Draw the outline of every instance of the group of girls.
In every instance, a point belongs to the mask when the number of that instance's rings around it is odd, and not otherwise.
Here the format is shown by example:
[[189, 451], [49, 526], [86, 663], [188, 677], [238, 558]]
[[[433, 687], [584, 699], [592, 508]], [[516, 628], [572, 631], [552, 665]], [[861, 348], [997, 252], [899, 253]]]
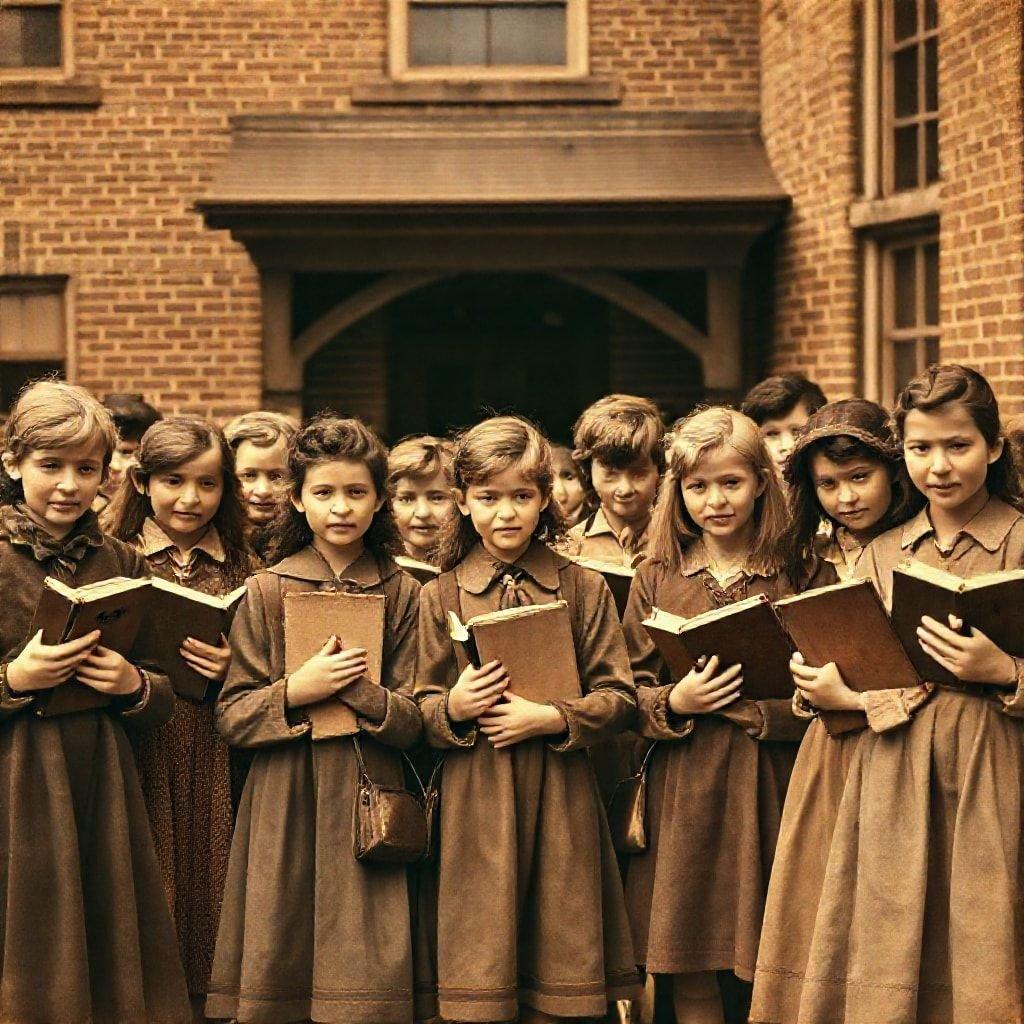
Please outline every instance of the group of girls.
[[[655, 981], [654, 1020], [690, 1024], [748, 1020], [776, 1024], [1001, 1024], [1023, 1020], [1021, 664], [965, 622], [922, 619], [919, 643], [960, 682], [856, 694], [835, 667], [793, 657], [794, 701], [749, 701], [741, 694], [758, 665], [727, 665], [712, 650], [682, 679], [673, 679], [641, 624], [654, 607], [689, 616], [761, 593], [774, 599], [857, 575], [870, 578], [888, 603], [894, 566], [909, 558], [965, 576], [1024, 565], [1024, 497], [990, 386], [975, 370], [933, 366], [901, 391], [892, 417], [863, 399], [826, 404], [803, 425], [780, 480], [755, 422], [725, 406], [699, 410], [665, 436], [664, 472], [622, 624], [604, 579], [558, 551], [567, 518], [588, 515], [588, 493], [574, 465], [523, 418], [495, 416], [446, 441], [416, 437], [388, 450], [360, 421], [320, 415], [281, 442], [266, 423], [230, 440], [206, 421], [176, 416], [152, 425], [101, 522], [91, 510], [117, 438], [110, 416], [84, 389], [48, 380], [23, 391], [6, 425], [0, 505], [0, 749], [1, 1021], [59, 1024], [187, 1021], [207, 1017], [259, 1024], [603, 1020], [641, 993], [641, 972]], [[104, 649], [97, 634], [51, 646], [30, 625], [46, 575], [74, 584], [148, 574], [214, 594], [247, 587], [229, 636], [216, 646], [185, 640], [181, 661], [211, 682], [205, 703], [173, 696], [174, 667]], [[582, 696], [545, 705], [523, 699], [502, 664], [468, 665], [449, 639], [447, 618], [558, 600], [568, 603]], [[403, 752], [424, 764], [426, 745], [443, 757], [435, 856], [415, 866], [361, 863], [351, 853], [360, 756], [377, 785], [404, 785]], [[385, 595], [381, 686], [367, 679], [367, 652], [333, 636], [300, 668], [285, 672], [284, 598], [313, 590]], [[623, 882], [587, 748], [633, 729], [646, 776], [646, 848], [628, 859]], [[35, 714], [43, 692], [73, 679], [110, 697], [105, 709], [52, 717]], [[308, 707], [335, 697], [356, 713], [359, 737], [312, 741]], [[440, 574], [421, 589], [399, 555], [436, 565]]]

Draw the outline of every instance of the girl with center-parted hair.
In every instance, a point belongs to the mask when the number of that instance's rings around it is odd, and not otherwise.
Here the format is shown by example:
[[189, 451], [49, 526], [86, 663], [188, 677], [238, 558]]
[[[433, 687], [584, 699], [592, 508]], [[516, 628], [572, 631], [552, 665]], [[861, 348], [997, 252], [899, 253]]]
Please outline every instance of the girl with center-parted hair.
[[[627, 727], [635, 708], [632, 680], [611, 594], [602, 577], [557, 555], [543, 542], [557, 533], [558, 517], [551, 503], [552, 465], [549, 444], [536, 428], [518, 417], [492, 417], [465, 432], [455, 441], [454, 470], [459, 515], [441, 539], [441, 577], [426, 584], [421, 597], [419, 662], [416, 691], [429, 741], [446, 752], [441, 789], [438, 912], [439, 1015], [450, 1021], [545, 1021], [602, 1017], [611, 1002], [635, 995], [638, 985], [615, 856], [586, 747]], [[582, 697], [540, 705], [509, 692], [505, 667], [493, 661], [476, 669], [460, 660], [449, 636], [447, 613], [453, 610], [462, 619], [508, 607], [559, 601], [568, 601]]]
[[[334, 696], [355, 712], [366, 770], [376, 785], [403, 786], [401, 751], [412, 747], [420, 733], [420, 716], [412, 698], [419, 584], [398, 569], [387, 553], [394, 539], [386, 497], [387, 451], [374, 433], [358, 420], [321, 416], [302, 427], [289, 448], [292, 495], [276, 526], [276, 563], [251, 578], [231, 631], [232, 664], [216, 710], [219, 731], [229, 743], [256, 750], [236, 820], [206, 1015], [269, 1024], [311, 1019], [332, 1024], [406, 1024], [413, 1018], [413, 981], [409, 900], [405, 864], [360, 863], [353, 855], [353, 811], [360, 776], [352, 737], [312, 740], [306, 707]], [[284, 603], [287, 595], [315, 590], [385, 595], [385, 620], [381, 685], [367, 679], [367, 652], [331, 636], [318, 653], [289, 675], [285, 671]]]
[[[133, 747], [170, 905], [173, 909], [190, 994], [195, 998], [206, 997], [232, 829], [231, 766], [228, 748], [214, 729], [213, 704], [229, 668], [231, 653], [225, 638], [216, 646], [187, 637], [179, 652], [181, 669], [190, 668], [207, 681], [207, 697], [202, 703], [177, 696], [172, 721], [133, 740]], [[133, 466], [101, 518], [109, 533], [140, 550], [152, 575], [206, 594], [223, 595], [241, 586], [257, 565], [246, 541], [246, 522], [238, 494], [231, 451], [219, 429], [197, 417], [174, 417], [157, 422], [143, 434]], [[174, 664], [164, 668], [175, 679]]]
[[[631, 858], [625, 889], [638, 959], [656, 979], [660, 1003], [671, 1003], [678, 1024], [711, 1024], [725, 1020], [744, 1020], [782, 807], [797, 748], [808, 722], [795, 716], [791, 700], [748, 701], [740, 696], [741, 681], [756, 674], [758, 665], [728, 665], [715, 650], [702, 652], [707, 662], [674, 680], [642, 623], [656, 607], [688, 618], [762, 593], [773, 601], [794, 593], [794, 585], [783, 565], [779, 542], [785, 523], [785, 501], [755, 422], [733, 410], [716, 406], [690, 415], [668, 437], [668, 466], [652, 519], [647, 560], [637, 570], [623, 623], [637, 689], [639, 733], [656, 742], [648, 764], [648, 848]], [[836, 580], [830, 565], [812, 571], [801, 567], [800, 577], [815, 586]]]

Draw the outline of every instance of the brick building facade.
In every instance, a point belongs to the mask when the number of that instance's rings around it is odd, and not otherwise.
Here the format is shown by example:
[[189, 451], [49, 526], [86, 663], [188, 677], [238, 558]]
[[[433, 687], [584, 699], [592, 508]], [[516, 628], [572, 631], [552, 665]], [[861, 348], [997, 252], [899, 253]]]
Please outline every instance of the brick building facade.
[[[506, 17], [527, 18], [543, 7], [547, 35], [520, 24], [512, 66], [468, 67], [459, 0], [426, 12], [420, 0], [237, 0], [227, 5], [178, 0], [6, 0], [0, 7], [0, 399], [7, 401], [25, 375], [54, 366], [96, 391], [140, 391], [161, 408], [223, 416], [262, 405], [357, 412], [390, 434], [457, 421], [472, 407], [523, 404], [560, 434], [581, 403], [610, 388], [648, 392], [675, 414], [703, 396], [732, 398], [763, 371], [799, 368], [818, 378], [833, 397], [858, 392], [886, 399], [901, 376], [934, 355], [971, 362], [990, 375], [1011, 410], [1024, 409], [1024, 218], [1021, 0], [979, 5], [966, 0], [566, 0], [541, 5], [489, 0]], [[530, 353], [518, 376], [500, 356], [512, 350]], [[551, 23], [567, 35], [551, 56]], [[448, 28], [427, 21], [444, 8]], [[529, 64], [531, 45], [549, 64]], [[491, 65], [496, 43], [483, 39]]]

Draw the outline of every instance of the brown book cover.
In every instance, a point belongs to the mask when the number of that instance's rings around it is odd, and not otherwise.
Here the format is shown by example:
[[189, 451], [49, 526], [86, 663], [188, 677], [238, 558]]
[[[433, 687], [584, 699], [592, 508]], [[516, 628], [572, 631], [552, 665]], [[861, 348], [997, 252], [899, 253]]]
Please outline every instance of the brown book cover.
[[205, 700], [211, 681], [192, 669], [182, 657], [179, 650], [187, 636], [215, 647], [219, 646], [221, 635], [227, 635], [235, 611], [246, 591], [244, 586], [222, 596], [209, 595], [160, 578], [153, 578], [145, 629], [139, 642], [146, 656], [156, 662], [168, 675], [175, 692], [181, 696], [197, 701]]
[[[468, 654], [470, 661], [480, 665], [499, 660], [508, 672], [511, 693], [540, 704], [579, 697], [582, 691], [577, 664], [569, 610], [565, 600], [546, 604], [523, 606], [475, 616], [465, 623], [464, 630], [473, 646]], [[461, 625], [453, 614], [449, 619], [454, 639]]]
[[395, 563], [405, 572], [423, 585], [436, 578], [440, 573], [440, 567], [403, 555], [397, 555], [394, 559]]
[[636, 574], [636, 570], [622, 564], [579, 556], [570, 558], [578, 565], [599, 572], [603, 576], [611, 591], [620, 621], [624, 615], [632, 582]]
[[[856, 580], [823, 587], [776, 602], [775, 608], [795, 647], [804, 657], [807, 664], [818, 667], [834, 661], [848, 686], [859, 693], [877, 690], [918, 686], [921, 680], [900, 640], [872, 583], [867, 580]], [[831, 736], [866, 726], [866, 718], [860, 711], [821, 713], [823, 723]]]
[[674, 680], [679, 680], [693, 668], [701, 656], [719, 655], [720, 672], [737, 662], [744, 666], [741, 696], [749, 700], [790, 699], [795, 689], [789, 666], [792, 650], [788, 637], [769, 600], [762, 594], [688, 618], [672, 614], [656, 608], [643, 624], [662, 655]]
[[[101, 645], [126, 657], [131, 653], [147, 609], [151, 588], [151, 580], [116, 577], [75, 588], [51, 577], [47, 577], [30, 628], [29, 637], [42, 628], [42, 643], [53, 646], [80, 638], [98, 629], [102, 631]], [[106, 707], [112, 701], [109, 696], [73, 679], [48, 691], [39, 691], [36, 696], [37, 713], [43, 718]]]
[[[331, 635], [336, 635], [347, 648], [363, 648], [367, 651], [368, 677], [375, 683], [380, 683], [382, 670], [385, 599], [383, 594], [356, 594], [341, 592], [305, 592], [286, 594], [284, 598], [284, 620], [286, 673], [292, 673], [318, 652]], [[320, 740], [355, 734], [358, 730], [356, 713], [339, 698], [331, 698], [305, 708], [312, 726], [312, 740]]]
[[930, 682], [953, 683], [958, 681], [951, 673], [935, 661], [921, 648], [916, 632], [922, 616], [927, 615], [947, 626], [950, 613], [963, 620], [965, 631], [974, 628], [985, 634], [1001, 649], [1014, 656], [1024, 655], [1024, 570], [1012, 570], [982, 574], [968, 579], [918, 563], [907, 562], [895, 567], [893, 576], [892, 623], [920, 677]]

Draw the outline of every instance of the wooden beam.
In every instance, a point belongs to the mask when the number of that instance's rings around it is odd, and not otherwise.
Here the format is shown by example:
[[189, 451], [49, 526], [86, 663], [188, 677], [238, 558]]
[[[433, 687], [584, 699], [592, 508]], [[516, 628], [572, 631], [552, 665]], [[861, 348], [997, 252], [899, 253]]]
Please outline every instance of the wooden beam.
[[741, 391], [743, 386], [742, 369], [742, 272], [739, 267], [710, 267], [708, 271], [708, 339], [703, 352], [704, 382], [708, 389], [724, 391]]
[[303, 382], [303, 361], [295, 358], [291, 343], [292, 297], [292, 275], [288, 272], [263, 270], [261, 274], [262, 332], [264, 363], [263, 381], [264, 403], [267, 407], [294, 413], [301, 413]]

